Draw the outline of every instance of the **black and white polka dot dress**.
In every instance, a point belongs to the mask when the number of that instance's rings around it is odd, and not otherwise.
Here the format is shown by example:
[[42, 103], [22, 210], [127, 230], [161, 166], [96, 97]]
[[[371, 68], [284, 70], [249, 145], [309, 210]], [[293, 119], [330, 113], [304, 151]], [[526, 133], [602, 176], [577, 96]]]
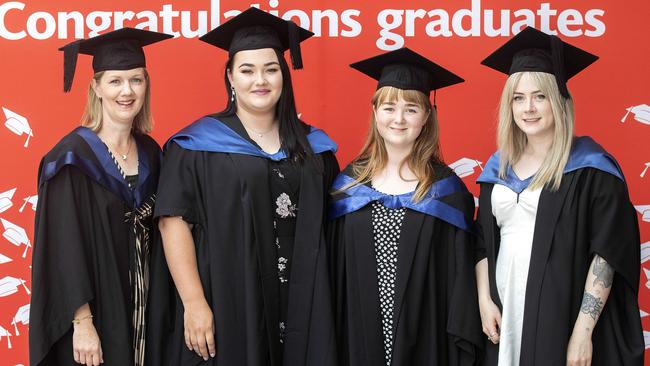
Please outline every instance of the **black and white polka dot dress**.
[[375, 249], [382, 321], [386, 365], [390, 365], [392, 356], [393, 344], [393, 336], [394, 326], [393, 321], [395, 290], [395, 286], [397, 275], [398, 244], [400, 236], [402, 223], [405, 215], [405, 208], [393, 209], [387, 208], [378, 202], [372, 202], [372, 211], [373, 237]]

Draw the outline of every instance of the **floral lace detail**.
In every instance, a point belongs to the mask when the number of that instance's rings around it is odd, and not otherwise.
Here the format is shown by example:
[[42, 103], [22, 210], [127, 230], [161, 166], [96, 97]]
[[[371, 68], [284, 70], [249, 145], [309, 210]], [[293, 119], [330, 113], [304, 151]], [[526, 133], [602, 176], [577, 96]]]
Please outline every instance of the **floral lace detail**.
[[288, 280], [285, 275], [286, 266], [288, 262], [288, 259], [283, 257], [279, 257], [278, 260], [278, 274], [280, 282], [283, 283], [287, 282]]
[[277, 204], [276, 213], [283, 218], [292, 217], [296, 217], [297, 208], [295, 204], [292, 204], [290, 197], [286, 193], [282, 193], [276, 200], [276, 206]]

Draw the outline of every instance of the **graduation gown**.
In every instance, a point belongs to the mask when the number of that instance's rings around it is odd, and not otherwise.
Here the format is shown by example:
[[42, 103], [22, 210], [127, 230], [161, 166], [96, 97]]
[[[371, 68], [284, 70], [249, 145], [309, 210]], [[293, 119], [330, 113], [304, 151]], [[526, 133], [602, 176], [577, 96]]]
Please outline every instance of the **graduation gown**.
[[[543, 188], [539, 199], [526, 292], [520, 362], [521, 366], [565, 365], [567, 348], [580, 308], [589, 267], [595, 255], [601, 256], [614, 268], [615, 274], [611, 292], [592, 335], [593, 349], [592, 366], [643, 365], [644, 343], [637, 300], [640, 268], [640, 239], [636, 213], [630, 201], [623, 176], [614, 158], [588, 137], [580, 137], [575, 139], [559, 190], [553, 191]], [[502, 309], [496, 285], [495, 271], [499, 250], [500, 232], [492, 212], [491, 197], [494, 184], [502, 184], [516, 192], [522, 192], [529, 182], [516, 180], [511, 172], [505, 180], [498, 178], [499, 157], [497, 153], [491, 157], [478, 181], [481, 186], [479, 203], [478, 222], [482, 232], [478, 260], [487, 257], [491, 297], [495, 304]], [[497, 365], [498, 346], [486, 341], [486, 365]]]
[[[236, 365], [259, 366], [273, 365], [300, 366], [334, 365], [335, 360], [333, 327], [324, 236], [326, 190], [338, 172], [338, 165], [333, 154], [337, 147], [322, 131], [303, 125], [314, 154], [301, 165], [299, 201], [289, 290], [288, 315], [283, 346], [279, 341], [279, 297], [278, 268], [273, 222], [273, 210], [269, 182], [269, 161], [287, 158], [282, 150], [275, 154], [267, 154], [252, 141], [236, 116], [221, 118], [209, 116], [197, 121], [173, 136], [166, 145], [155, 216], [179, 216], [191, 225], [199, 273], [205, 297], [213, 312], [215, 325], [216, 357], [205, 362], [186, 347], [184, 340], [184, 307], [171, 280], [152, 284], [151, 299], [156, 305], [150, 314], [150, 337], [148, 343], [148, 361], [150, 365]], [[163, 273], [169, 278], [161, 247], [157, 247], [152, 255], [152, 271]]]
[[83, 304], [89, 303], [93, 316], [92, 320], [100, 339], [105, 365], [121, 366], [134, 364], [133, 333], [133, 291], [128, 274], [134, 269], [135, 226], [151, 227], [150, 220], [135, 209], [149, 208], [157, 186], [160, 157], [160, 148], [154, 140], [145, 135], [135, 134], [139, 159], [138, 184], [136, 190], [131, 190], [115, 165], [105, 146], [94, 132], [84, 127], [79, 127], [63, 138], [40, 162], [38, 187], [39, 201], [36, 212], [35, 239], [32, 261], [32, 289], [29, 343], [30, 365], [74, 365], [72, 342], [74, 312]]
[[[437, 177], [428, 196], [418, 205], [411, 205], [410, 195], [391, 196], [382, 194], [367, 186], [360, 186], [364, 192], [336, 192], [339, 188], [347, 186], [354, 176], [350, 167], [340, 174], [333, 190], [330, 216], [334, 219], [328, 231], [329, 252], [334, 289], [338, 349], [340, 356], [340, 365], [368, 366], [385, 365], [381, 314], [370, 202], [378, 200], [390, 208], [407, 207], [398, 244], [397, 275], [395, 286], [392, 366], [426, 365], [474, 365], [478, 358], [479, 346], [482, 342], [474, 269], [473, 198], [459, 178], [446, 166], [438, 164], [434, 167]], [[399, 199], [402, 204], [396, 204], [395, 199]]]

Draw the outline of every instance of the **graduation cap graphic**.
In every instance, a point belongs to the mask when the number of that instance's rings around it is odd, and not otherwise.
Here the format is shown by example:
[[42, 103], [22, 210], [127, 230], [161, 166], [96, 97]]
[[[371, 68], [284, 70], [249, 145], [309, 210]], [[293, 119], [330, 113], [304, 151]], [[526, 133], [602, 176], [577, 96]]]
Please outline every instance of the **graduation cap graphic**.
[[3, 337], [7, 337], [7, 341], [8, 349], [12, 349], [11, 339], [10, 338], [12, 335], [8, 330], [1, 326], [0, 327], [0, 341], [1, 341]]
[[23, 253], [22, 257], [25, 258], [27, 253], [28, 248], [31, 247], [31, 243], [28, 237], [26, 232], [23, 228], [4, 219], [0, 218], [0, 220], [4, 228], [2, 236], [15, 246], [25, 245], [26, 247]]
[[14, 260], [2, 254], [0, 254], [0, 264], [3, 264], [8, 263], [13, 261]]
[[16, 190], [16, 188], [14, 188], [7, 191], [0, 193], [0, 213], [1, 213], [8, 210], [9, 208], [13, 206], [13, 202], [11, 200], [13, 197]]
[[17, 311], [14, 317], [13, 316], [12, 324], [14, 327], [16, 337], [20, 335], [20, 333], [17, 326], [18, 323], [22, 323], [24, 325], [28, 325], [29, 323], [29, 318], [30, 304], [26, 304], [26, 305], [21, 306]]
[[32, 292], [25, 286], [26, 281], [22, 279], [16, 278], [9, 276], [0, 279], [0, 297], [5, 297], [13, 294], [18, 292], [18, 287], [21, 285], [29, 296]]
[[650, 162], [647, 162], [643, 165], [645, 165], [645, 167], [642, 172], [641, 171], [640, 177], [643, 178], [648, 170], [648, 169], [650, 166]]
[[25, 149], [28, 146], [30, 138], [34, 136], [31, 128], [28, 121], [25, 117], [18, 114], [4, 107], [2, 107], [6, 119], [5, 123], [5, 127], [15, 134], [19, 136], [26, 134], [27, 138], [24, 145]]
[[20, 207], [19, 212], [22, 213], [27, 204], [30, 204], [33, 211], [35, 211], [37, 206], [38, 196], [39, 195], [31, 195], [33, 196], [29, 196], [23, 199], [24, 202], [22, 206]]
[[634, 114], [634, 120], [647, 125], [650, 125], [650, 106], [646, 104], [642, 104], [636, 106], [630, 107], [626, 109], [627, 111], [625, 115], [621, 120], [622, 124], [626, 121], [630, 113]]
[[640, 309], [640, 317], [643, 318], [648, 316], [649, 314], [646, 312]]
[[634, 205], [635, 209], [642, 215], [642, 220], [646, 222], [650, 222], [650, 205]]
[[642, 246], [640, 248], [641, 252], [641, 263], [645, 263], [646, 261], [650, 260], [650, 241], [647, 242], [640, 245]]
[[483, 170], [481, 161], [465, 157], [458, 160], [453, 163], [449, 164], [449, 167], [454, 170], [457, 175], [461, 178], [471, 175], [475, 173], [475, 168], [478, 167], [481, 171]]
[[643, 268], [643, 270], [645, 274], [647, 280], [645, 284], [646, 287], [650, 289], [650, 270]]
[[643, 332], [644, 336], [645, 344], [645, 349], [646, 349], [650, 348], [650, 332], [644, 330]]

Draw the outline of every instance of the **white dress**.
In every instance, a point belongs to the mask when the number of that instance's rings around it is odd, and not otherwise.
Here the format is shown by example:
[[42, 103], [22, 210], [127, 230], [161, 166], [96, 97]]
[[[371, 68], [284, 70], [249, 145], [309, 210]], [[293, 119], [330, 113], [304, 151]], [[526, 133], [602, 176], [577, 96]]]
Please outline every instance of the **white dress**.
[[527, 188], [518, 195], [510, 189], [500, 184], [494, 184], [491, 198], [492, 212], [500, 229], [500, 246], [496, 266], [496, 283], [499, 296], [503, 306], [500, 336], [498, 362], [499, 366], [519, 366], [526, 287], [532, 247], [537, 209], [541, 188], [532, 191]]

